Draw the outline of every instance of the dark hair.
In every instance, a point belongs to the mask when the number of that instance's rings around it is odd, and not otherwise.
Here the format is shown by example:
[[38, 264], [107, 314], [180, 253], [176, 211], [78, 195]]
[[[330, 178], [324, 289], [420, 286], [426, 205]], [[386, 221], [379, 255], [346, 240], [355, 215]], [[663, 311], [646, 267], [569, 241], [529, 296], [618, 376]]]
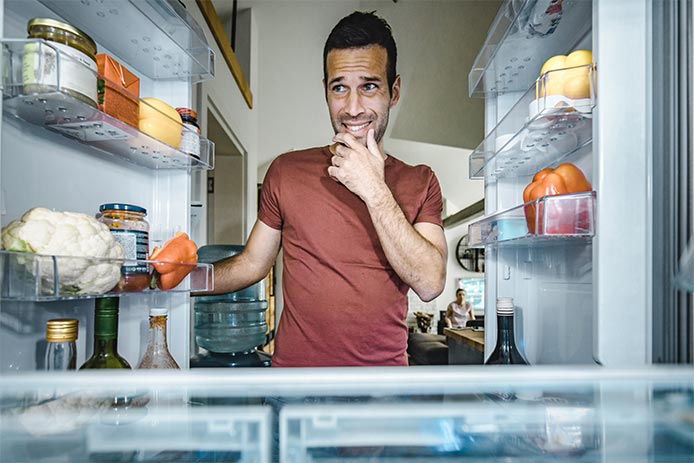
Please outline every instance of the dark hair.
[[466, 292], [464, 288], [458, 288], [456, 291], [456, 297], [460, 291], [461, 292], [462, 292], [466, 294]]
[[386, 21], [372, 12], [360, 12], [357, 11], [341, 19], [332, 30], [327, 39], [324, 47], [323, 58], [324, 77], [327, 86], [327, 54], [334, 49], [362, 48], [372, 45], [379, 45], [385, 48], [387, 53], [387, 61], [386, 68], [389, 91], [391, 90], [396, 77], [397, 48], [390, 27]]

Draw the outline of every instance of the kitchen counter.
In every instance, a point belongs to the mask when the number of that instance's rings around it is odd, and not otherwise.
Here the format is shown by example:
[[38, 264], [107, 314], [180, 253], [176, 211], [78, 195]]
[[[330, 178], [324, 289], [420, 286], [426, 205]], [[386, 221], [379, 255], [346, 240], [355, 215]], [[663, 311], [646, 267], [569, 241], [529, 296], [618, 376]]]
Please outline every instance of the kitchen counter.
[[448, 354], [449, 364], [453, 365], [458, 364], [482, 364], [484, 360], [484, 331], [475, 331], [470, 329], [444, 328], [444, 335], [446, 336], [449, 349]]

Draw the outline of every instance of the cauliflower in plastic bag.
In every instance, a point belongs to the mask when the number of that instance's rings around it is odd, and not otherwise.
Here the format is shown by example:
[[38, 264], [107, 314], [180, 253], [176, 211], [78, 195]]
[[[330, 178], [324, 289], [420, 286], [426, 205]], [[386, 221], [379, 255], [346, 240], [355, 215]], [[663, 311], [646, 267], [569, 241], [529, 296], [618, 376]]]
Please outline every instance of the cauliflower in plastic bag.
[[[33, 208], [25, 213], [20, 220], [12, 222], [2, 229], [2, 246], [5, 250], [36, 253], [43, 255], [72, 256], [57, 259], [59, 277], [58, 282], [62, 292], [73, 294], [102, 294], [112, 289], [119, 281], [121, 274], [120, 268], [124, 257], [124, 250], [111, 234], [108, 227], [90, 216], [82, 213], [52, 211], [45, 208]], [[47, 259], [40, 264], [40, 271], [45, 283], [51, 284], [53, 279], [53, 266], [51, 261]], [[108, 258], [117, 260], [105, 262], [88, 258]]]

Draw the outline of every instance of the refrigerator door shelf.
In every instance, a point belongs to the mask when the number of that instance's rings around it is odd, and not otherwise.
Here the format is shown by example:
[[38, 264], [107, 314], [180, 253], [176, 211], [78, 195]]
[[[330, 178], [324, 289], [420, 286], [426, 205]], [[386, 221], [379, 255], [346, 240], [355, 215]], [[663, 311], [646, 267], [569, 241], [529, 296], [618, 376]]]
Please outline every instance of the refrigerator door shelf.
[[[533, 175], [543, 168], [553, 166], [592, 141], [592, 113], [598, 101], [595, 86], [596, 70], [595, 63], [582, 66], [547, 72], [533, 84], [497, 125], [469, 156], [469, 171], [471, 179], [513, 178]], [[558, 92], [568, 93], [572, 98]]]
[[[69, 23], [85, 32], [101, 46], [109, 50], [140, 72], [153, 79], [170, 80], [190, 79], [194, 82], [215, 79], [215, 54], [209, 47], [202, 29], [177, 0], [105, 0], [93, 1], [39, 0]], [[112, 27], [115, 22], [119, 27]]]
[[595, 216], [596, 192], [583, 192], [564, 195], [547, 196], [487, 217], [470, 225], [468, 231], [470, 246], [479, 247], [491, 245], [540, 245], [565, 244], [567, 240], [589, 242], [596, 233]]
[[550, 2], [546, 0], [506, 0], [500, 9], [488, 32], [487, 37], [470, 70], [468, 80], [470, 96], [487, 97], [503, 93], [521, 91], [525, 89], [536, 79], [543, 64], [548, 58], [571, 51], [591, 31], [592, 21], [592, 1], [568, 0], [561, 2]]
[[[153, 169], [212, 169], [214, 165], [214, 143], [194, 133], [179, 122], [169, 118], [163, 113], [139, 98], [138, 105], [147, 105], [153, 114], [160, 114], [164, 124], [200, 140], [198, 156], [186, 153], [159, 140], [71, 95], [70, 80], [75, 74], [60, 73], [60, 69], [73, 68], [81, 65], [48, 42], [40, 40], [3, 40], [3, 110], [24, 121], [47, 128], [91, 146], [102, 152], [142, 167]], [[97, 77], [106, 80], [103, 76], [94, 75], [94, 85]], [[27, 78], [32, 80], [30, 87], [26, 86]], [[85, 66], [89, 73], [95, 73]], [[48, 72], [52, 68], [58, 71]]]
[[[118, 271], [122, 272], [124, 267], [145, 269], [150, 275], [153, 269], [152, 265], [159, 261], [141, 260], [132, 260], [44, 255], [20, 252], [0, 251], [0, 299], [19, 301], [56, 301], [122, 295], [128, 290], [117, 291]], [[167, 263], [167, 266], [184, 267], [192, 270], [179, 285], [165, 292], [183, 292], [212, 290], [214, 286], [213, 279], [213, 265], [201, 263], [193, 264]], [[114, 287], [101, 291], [91, 289], [98, 287], [95, 282], [107, 279], [115, 272]], [[145, 288], [136, 294], [149, 294], [160, 291]]]

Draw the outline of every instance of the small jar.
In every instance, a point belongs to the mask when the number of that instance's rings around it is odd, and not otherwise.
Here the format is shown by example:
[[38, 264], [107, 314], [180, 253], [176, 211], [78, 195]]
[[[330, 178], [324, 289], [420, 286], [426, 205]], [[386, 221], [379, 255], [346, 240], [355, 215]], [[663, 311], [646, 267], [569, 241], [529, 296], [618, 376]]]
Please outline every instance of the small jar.
[[[43, 39], [49, 42], [49, 46], [35, 41], [25, 44], [22, 66], [22, 75], [25, 93], [39, 93], [60, 90], [79, 100], [97, 108], [97, 81], [96, 44], [86, 33], [66, 23], [51, 18], [33, 18], [28, 23], [27, 30], [29, 39]], [[60, 59], [59, 67], [55, 65], [56, 59]]]
[[200, 160], [200, 130], [197, 119], [197, 114], [194, 110], [187, 108], [175, 108], [180, 115], [183, 123], [184, 129], [182, 133], [182, 139], [178, 148], [185, 153], [190, 154]]
[[[100, 206], [97, 216], [98, 220], [108, 226], [115, 239], [121, 244], [125, 252], [125, 260], [147, 260], [149, 253], [149, 224], [145, 219], [147, 211], [141, 207], [129, 204], [115, 203], [108, 203]], [[148, 287], [150, 282], [149, 266], [145, 263], [127, 262], [121, 268], [121, 279], [118, 286], [113, 290], [123, 292], [137, 292], [142, 291]]]
[[76, 370], [76, 346], [75, 342], [78, 336], [78, 320], [74, 319], [54, 319], [47, 321], [46, 330], [46, 340], [48, 344], [46, 351], [44, 369], [52, 371]]

